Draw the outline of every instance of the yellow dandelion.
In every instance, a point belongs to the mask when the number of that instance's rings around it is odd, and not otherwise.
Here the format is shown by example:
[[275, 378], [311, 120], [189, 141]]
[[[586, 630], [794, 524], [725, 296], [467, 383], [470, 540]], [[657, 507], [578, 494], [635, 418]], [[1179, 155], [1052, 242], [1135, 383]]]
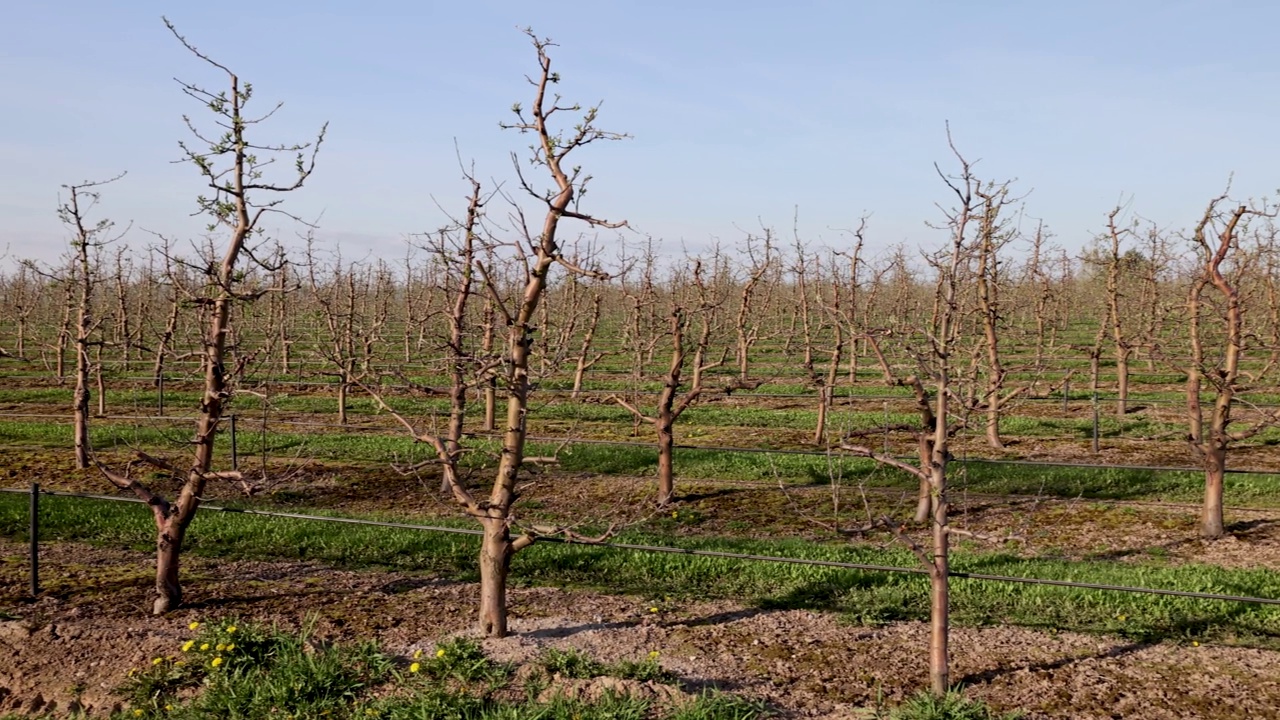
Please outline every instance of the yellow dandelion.
[[181, 647], [182, 652], [189, 652], [190, 650], [195, 644], [194, 640], [185, 641]]
[[1199, 647], [1200, 645], [1201, 644], [1197, 641], [1194, 641], [1191, 643], [1193, 647]]
[[211, 662], [211, 667], [216, 667], [220, 666], [223, 662], [223, 658], [219, 657], [215, 657]]
[[658, 650], [653, 650], [648, 654], [649, 660], [656, 660], [660, 654]]
[[226, 627], [225, 632], [229, 634], [233, 634], [237, 631], [237, 627], [233, 625], [233, 626]]
[[657, 613], [659, 612], [659, 608], [655, 606], [656, 607], [650, 607], [649, 609], [650, 613]]
[[228, 643], [225, 647], [225, 651], [229, 652], [234, 650], [236, 646], [234, 643]]
[[200, 645], [200, 651], [208, 651], [210, 648], [210, 644], [208, 643], [204, 643]]
[[226, 645], [222, 643], [220, 643], [215, 646], [215, 650], [218, 652], [222, 652], [226, 649]]
[[166, 704], [164, 707], [165, 711], [172, 711], [172, 709], [173, 709], [171, 704]]
[[421, 658], [423, 652], [422, 649], [419, 649], [414, 652], [412, 657], [416, 660], [420, 658]]
[[141, 709], [135, 709], [133, 713], [135, 717], [141, 717], [144, 713], [145, 712]]
[[1127, 619], [1126, 615], [1121, 614], [1117, 616], [1117, 620], [1121, 622], [1123, 622]]
[[186, 665], [185, 661], [179, 660], [174, 663], [175, 667], [180, 667]]
[[154, 665], [158, 665], [163, 662], [164, 662], [164, 658], [151, 658], [151, 664]]
[[678, 518], [678, 512], [672, 512], [671, 515], [674, 518]]
[[418, 673], [421, 668], [420, 663], [415, 662], [410, 665], [409, 669], [410, 673]]
[[437, 658], [441, 658], [445, 657], [446, 653], [445, 649], [441, 648], [437, 650], [436, 655]]
[[196, 630], [200, 627], [200, 623], [198, 622], [193, 622], [188, 625], [190, 630]]

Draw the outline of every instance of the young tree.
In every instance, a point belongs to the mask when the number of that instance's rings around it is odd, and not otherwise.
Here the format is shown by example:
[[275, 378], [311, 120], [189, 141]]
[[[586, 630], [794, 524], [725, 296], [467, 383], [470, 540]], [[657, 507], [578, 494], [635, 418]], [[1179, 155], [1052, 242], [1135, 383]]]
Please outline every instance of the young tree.
[[[1201, 262], [1201, 273], [1191, 284], [1187, 304], [1190, 361], [1187, 368], [1186, 396], [1189, 445], [1205, 470], [1205, 495], [1202, 510], [1200, 535], [1208, 540], [1224, 535], [1223, 490], [1228, 451], [1232, 443], [1243, 441], [1280, 420], [1280, 412], [1264, 413], [1260, 419], [1244, 429], [1232, 431], [1230, 427], [1236, 420], [1232, 415], [1241, 387], [1241, 360], [1248, 347], [1244, 326], [1244, 308], [1238, 288], [1238, 279], [1231, 277], [1230, 264], [1233, 255], [1238, 255], [1242, 225], [1249, 216], [1272, 215], [1267, 209], [1242, 204], [1229, 211], [1220, 210], [1220, 205], [1228, 199], [1226, 193], [1210, 201], [1191, 237]], [[1222, 323], [1218, 333], [1211, 333], [1205, 322], [1210, 307]], [[1202, 394], [1207, 384], [1213, 399], [1207, 420]], [[1211, 303], [1205, 294], [1210, 288], [1218, 294], [1218, 303]], [[1219, 347], [1207, 349], [1216, 340]]]
[[[907, 537], [896, 523], [888, 523], [898, 537], [905, 541], [929, 571], [931, 610], [930, 674], [932, 691], [939, 696], [949, 691], [949, 538], [950, 534], [947, 471], [951, 438], [962, 424], [952, 420], [954, 398], [959, 396], [953, 372], [962, 321], [960, 287], [966, 280], [974, 252], [969, 234], [969, 224], [980, 211], [975, 196], [982, 185], [973, 174], [970, 164], [951, 146], [961, 166], [961, 173], [953, 178], [938, 171], [956, 198], [956, 204], [946, 215], [950, 241], [947, 247], [926, 258], [935, 273], [935, 310], [929, 324], [916, 332], [926, 349], [917, 355], [922, 377], [927, 377], [932, 388], [932, 429], [927, 447], [930, 453], [915, 466], [861, 445], [842, 443], [843, 449], [905, 472], [927, 484], [932, 500], [930, 547], [926, 550]], [[924, 382], [918, 379], [914, 383], [918, 396], [923, 392]]]
[[99, 265], [101, 248], [119, 237], [107, 238], [115, 224], [107, 218], [90, 224], [86, 216], [101, 198], [98, 188], [118, 180], [123, 174], [104, 181], [88, 181], [75, 185], [64, 186], [68, 193], [67, 199], [58, 206], [58, 218], [73, 232], [70, 274], [64, 281], [75, 285], [77, 289], [74, 345], [76, 358], [75, 369], [75, 387], [73, 396], [75, 461], [77, 470], [91, 466], [91, 452], [88, 433], [88, 422], [90, 402], [89, 376], [91, 371], [90, 346], [101, 342], [92, 340], [94, 334], [102, 324], [103, 318], [93, 316], [96, 289], [100, 278]]
[[[775, 271], [776, 258], [772, 230], [765, 228], [762, 238], [749, 234], [744, 240], [743, 253], [748, 262], [747, 273], [742, 283], [734, 328], [737, 338], [737, 358], [738, 380], [744, 387], [755, 387], [759, 385], [749, 380], [749, 363], [751, 350], [760, 337], [760, 320], [756, 305], [758, 299], [767, 306], [773, 289], [778, 284], [765, 279]], [[762, 286], [764, 290], [764, 298], [758, 298]]]
[[[670, 364], [662, 380], [662, 389], [659, 394], [654, 414], [648, 416], [634, 403], [615, 395], [610, 398], [633, 414], [637, 421], [650, 423], [656, 431], [658, 442], [658, 484], [657, 503], [660, 508], [668, 505], [674, 499], [674, 425], [685, 411], [696, 402], [706, 388], [706, 372], [724, 364], [728, 354], [728, 347], [718, 360], [709, 360], [708, 355], [716, 322], [714, 313], [724, 299], [716, 296], [703, 277], [703, 261], [695, 258], [692, 268], [692, 281], [698, 297], [682, 300], [674, 298], [669, 318], [669, 334], [672, 345]], [[700, 324], [693, 351], [692, 374], [689, 389], [682, 394], [680, 390], [688, 352], [686, 338], [688, 306], [692, 306]]]
[[[183, 92], [214, 114], [220, 134], [214, 136], [184, 115], [184, 121], [197, 142], [179, 142], [184, 161], [192, 163], [213, 193], [197, 197], [198, 210], [209, 218], [208, 232], [222, 231], [228, 234], [220, 258], [211, 256], [203, 269], [204, 283], [188, 300], [208, 312], [201, 359], [204, 380], [191, 461], [185, 466], [138, 452], [140, 460], [170, 475], [181, 484], [176, 501], [168, 501], [129, 475], [102, 468], [108, 479], [121, 488], [131, 490], [151, 508], [157, 529], [156, 615], [178, 607], [183, 600], [179, 576], [179, 559], [185, 534], [201, 502], [206, 484], [211, 480], [243, 480], [237, 471], [213, 471], [215, 437], [247, 357], [230, 366], [227, 345], [232, 306], [258, 298], [267, 291], [245, 289], [242, 259], [263, 264], [255, 242], [262, 233], [260, 222], [266, 212], [282, 213], [280, 195], [300, 189], [311, 174], [328, 125], [322, 127], [315, 141], [303, 144], [261, 144], [252, 140], [250, 130], [271, 117], [280, 105], [258, 117], [244, 114], [252, 96], [252, 87], [231, 70], [197, 49], [165, 18], [166, 27], [189, 52], [227, 77], [229, 90], [213, 91], [192, 83], [178, 81]], [[266, 177], [267, 167], [280, 156], [292, 156], [292, 176], [278, 183]], [[274, 196], [269, 201], [258, 200], [263, 195]]]
[[999, 420], [1006, 406], [1029, 389], [1028, 385], [1006, 390], [1008, 371], [1004, 364], [1000, 345], [1005, 323], [1005, 309], [1001, 299], [1002, 286], [1005, 280], [1003, 250], [1015, 235], [1001, 216], [1005, 208], [1011, 201], [1009, 194], [1009, 182], [1001, 183], [989, 183], [974, 190], [980, 201], [976, 241], [977, 247], [977, 267], [975, 272], [977, 303], [976, 309], [981, 325], [985, 352], [982, 368], [986, 381], [981, 401], [986, 413], [985, 436], [989, 447], [1002, 450], [1005, 446], [999, 430]]
[[[506, 345], [494, 361], [507, 405], [499, 463], [489, 496], [484, 499], [462, 484], [458, 471], [460, 451], [435, 432], [421, 432], [373, 393], [380, 405], [399, 420], [418, 441], [431, 445], [453, 497], [463, 510], [481, 524], [479, 629], [488, 637], [505, 637], [508, 632], [506, 590], [511, 558], [542, 535], [555, 534], [578, 539], [570, 528], [514, 528], [514, 506], [520, 495], [519, 480], [526, 461], [525, 450], [530, 390], [530, 355], [534, 346], [535, 320], [553, 268], [558, 265], [581, 275], [605, 277], [600, 273], [576, 266], [564, 257], [558, 236], [562, 219], [578, 220], [596, 228], [622, 228], [627, 223], [606, 221], [580, 211], [578, 204], [590, 179], [579, 166], [570, 165], [568, 158], [578, 150], [599, 141], [621, 139], [627, 136], [595, 127], [599, 106], [583, 109], [578, 105], [561, 105], [561, 97], [550, 90], [561, 78], [553, 69], [549, 51], [555, 44], [526, 30], [536, 52], [539, 72], [529, 81], [536, 91], [527, 112], [519, 102], [512, 107], [516, 120], [501, 127], [532, 136], [530, 164], [546, 170], [554, 186], [544, 192], [535, 188], [512, 156], [521, 188], [545, 209], [540, 232], [533, 233], [517, 208], [515, 221], [525, 237], [513, 245], [514, 259], [525, 269], [523, 286], [518, 296], [508, 302], [497, 283], [493, 266], [473, 257], [498, 316], [507, 329]], [[552, 120], [556, 114], [581, 112], [582, 116], [569, 130], [560, 130]], [[471, 295], [454, 289], [455, 307]]]

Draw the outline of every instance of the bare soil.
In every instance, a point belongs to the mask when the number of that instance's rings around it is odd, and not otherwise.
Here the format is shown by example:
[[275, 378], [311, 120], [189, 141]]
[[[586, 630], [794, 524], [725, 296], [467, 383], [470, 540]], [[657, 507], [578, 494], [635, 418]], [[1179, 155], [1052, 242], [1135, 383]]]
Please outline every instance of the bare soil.
[[[477, 586], [404, 573], [340, 571], [313, 563], [226, 562], [189, 557], [190, 606], [160, 619], [147, 615], [151, 557], [145, 553], [68, 543], [47, 546], [43, 559], [48, 572], [73, 580], [35, 603], [24, 600], [23, 545], [0, 540], [5, 561], [0, 580], [4, 619], [0, 626], [0, 711], [104, 714], [122, 706], [118, 690], [129, 669], [176, 652], [191, 622], [233, 616], [297, 630], [310, 621], [317, 640], [377, 639], [387, 651], [406, 657], [449, 636], [472, 633]], [[651, 611], [643, 599], [553, 588], [512, 589], [513, 637], [483, 643], [492, 658], [525, 663], [545, 647], [576, 648], [599, 660], [640, 659], [657, 650], [662, 665], [682, 678], [687, 692], [713, 686], [767, 702], [784, 717], [857, 718], [898, 701], [926, 683], [927, 627], [924, 623], [898, 623], [876, 628], [849, 627], [832, 615], [802, 611], [764, 611], [727, 602], [702, 602]], [[1013, 626], [953, 630], [953, 679], [997, 709], [1026, 711], [1031, 718], [1280, 718], [1280, 653], [1263, 650], [1171, 643], [1143, 644], [1112, 637], [1037, 631]]]

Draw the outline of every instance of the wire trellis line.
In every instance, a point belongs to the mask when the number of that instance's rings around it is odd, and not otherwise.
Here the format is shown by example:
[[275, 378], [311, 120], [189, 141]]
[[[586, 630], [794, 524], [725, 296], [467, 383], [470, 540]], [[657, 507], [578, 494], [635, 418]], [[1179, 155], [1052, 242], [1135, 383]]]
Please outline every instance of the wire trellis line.
[[[537, 541], [641, 552], [674, 554], [745, 561], [800, 565], [871, 572], [922, 575], [928, 575], [928, 569], [884, 565], [707, 550], [615, 542], [587, 543], [552, 536], [540, 537]], [[1194, 599], [1280, 606], [1280, 598], [1269, 598], [1132, 586], [965, 572], [952, 570], [949, 577], [980, 581], [1051, 586], [1078, 589], [1182, 597]], [[483, 535], [483, 530], [369, 520], [336, 516], [322, 516], [201, 505], [204, 510], [245, 514], [265, 517], [346, 524], [476, 536]], [[104, 495], [47, 491], [34, 486], [30, 488], [0, 488], [0, 492], [28, 494], [34, 497], [44, 495], [143, 504], [140, 499]]]

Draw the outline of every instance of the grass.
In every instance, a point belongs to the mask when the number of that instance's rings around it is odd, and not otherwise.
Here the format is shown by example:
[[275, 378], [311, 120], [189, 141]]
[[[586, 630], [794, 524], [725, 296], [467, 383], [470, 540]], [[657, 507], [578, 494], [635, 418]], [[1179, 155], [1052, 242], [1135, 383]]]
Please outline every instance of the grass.
[[439, 644], [439, 652], [428, 660], [395, 658], [371, 642], [340, 644], [312, 643], [306, 631], [294, 634], [228, 619], [193, 627], [193, 636], [173, 652], [132, 671], [122, 689], [130, 705], [115, 718], [176, 718], [180, 720], [286, 717], [295, 720], [413, 720], [436, 717], [445, 720], [560, 720], [672, 718], [682, 720], [753, 720], [765, 714], [763, 706], [732, 696], [709, 692], [671, 708], [654, 707], [647, 699], [612, 693], [594, 701], [574, 700], [553, 692], [548, 700], [527, 691], [523, 698], [509, 686], [512, 669], [489, 660], [473, 640], [456, 640]]
[[559, 650], [554, 648], [546, 648], [538, 659], [538, 664], [547, 674], [570, 678], [587, 679], [604, 676], [608, 676], [647, 682], [656, 682], [670, 684], [678, 684], [678, 678], [673, 674], [663, 669], [658, 661], [659, 653], [653, 650], [644, 660], [625, 660], [610, 664], [602, 663], [592, 659], [576, 649]]
[[980, 701], [965, 698], [958, 688], [940, 696], [924, 690], [910, 698], [889, 714], [889, 720], [1016, 720], [1023, 716], [1018, 713], [997, 713]]
[[[1108, 467], [1065, 467], [1022, 465], [976, 460], [969, 462], [962, 457], [950, 464], [953, 491], [1117, 500], [1199, 501], [1203, 492], [1203, 476], [1197, 472], [1177, 472]], [[676, 448], [675, 455], [681, 478], [692, 480], [702, 479], [827, 484], [833, 475], [845, 483], [907, 490], [917, 482], [900, 471], [877, 467], [874, 462], [862, 458], [801, 454]], [[429, 448], [402, 434], [257, 432], [249, 422], [241, 423], [237, 446], [242, 458], [258, 456], [264, 452], [275, 458], [295, 456], [331, 460], [385, 464], [389, 459], [406, 464], [428, 458]], [[657, 451], [649, 445], [579, 443], [560, 448], [557, 443], [529, 442], [526, 453], [533, 455], [557, 454], [563, 471], [610, 475], [648, 476], [657, 472]], [[139, 448], [175, 448], [189, 444], [191, 426], [91, 424], [91, 443], [101, 450]], [[1226, 491], [1230, 505], [1280, 507], [1280, 474], [1228, 474]], [[0, 421], [0, 443], [65, 448], [73, 441], [69, 423]], [[494, 466], [499, 447], [496, 440], [475, 439], [468, 445], [475, 450], [463, 456], [464, 467], [479, 468]], [[230, 453], [230, 438], [225, 431], [216, 438], [216, 450], [225, 457]], [[690, 426], [677, 440], [699, 443], [696, 427]]]
[[[802, 608], [837, 611], [860, 625], [927, 617], [927, 581], [921, 576], [693, 556], [631, 552], [589, 546], [539, 543], [513, 558], [512, 583], [582, 587], [654, 599], [662, 614], [678, 612], [680, 602], [710, 598], [737, 599], [766, 608]], [[962, 625], [1016, 624], [1035, 628], [1106, 632], [1141, 640], [1207, 640], [1280, 648], [1280, 607], [1175, 597], [957, 579], [952, 582], [953, 620]], [[350, 568], [389, 568], [475, 581], [478, 540], [472, 536], [207, 512], [198, 515], [187, 537], [187, 553], [208, 557], [316, 560]], [[1269, 571], [1199, 566], [1020, 558], [1006, 553], [975, 552], [961, 548], [952, 553], [955, 571], [1280, 598], [1280, 575]], [[48, 539], [85, 541], [152, 551], [155, 532], [149, 514], [131, 504], [54, 497], [42, 502], [42, 534]], [[699, 549], [915, 568], [914, 557], [904, 549], [780, 540], [696, 539], [627, 532], [618, 541]], [[24, 538], [27, 525], [26, 497], [0, 493], [0, 533], [9, 538]], [[70, 596], [82, 589], [46, 570], [45, 581], [50, 594]]]

